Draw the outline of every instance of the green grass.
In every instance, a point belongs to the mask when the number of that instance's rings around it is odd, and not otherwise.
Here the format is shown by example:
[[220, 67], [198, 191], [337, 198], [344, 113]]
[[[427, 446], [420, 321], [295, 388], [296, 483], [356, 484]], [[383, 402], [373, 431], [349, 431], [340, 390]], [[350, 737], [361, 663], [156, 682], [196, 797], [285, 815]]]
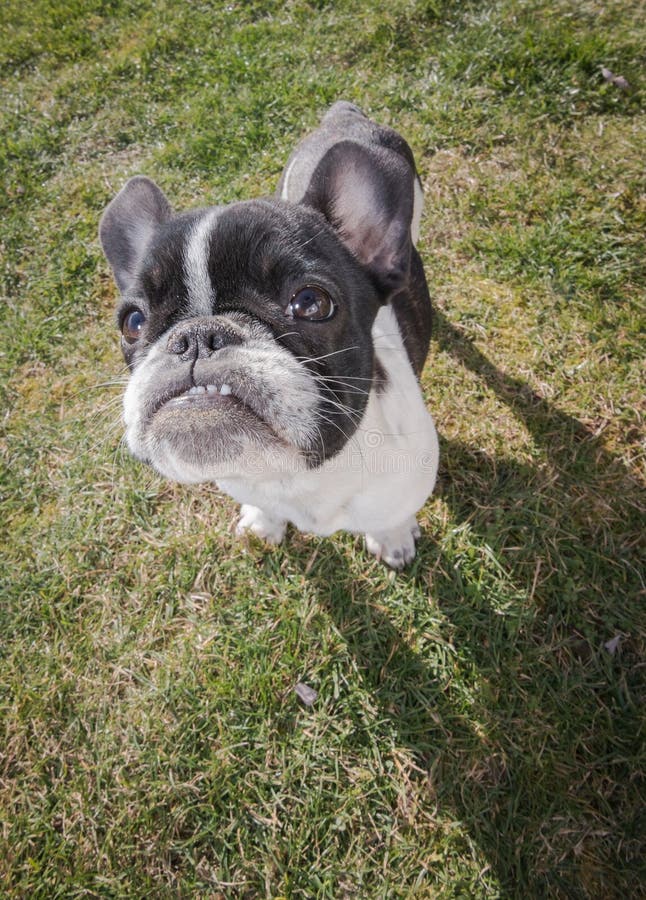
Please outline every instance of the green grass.
[[[645, 832], [643, 444], [644, 225], [643, 7], [640, 3], [421, 0], [216, 3], [6, 1], [0, 12], [1, 291], [2, 501], [0, 638], [0, 890], [6, 897], [537, 898], [622, 898], [645, 896]], [[442, 437], [439, 487], [422, 512], [423, 537], [416, 562], [401, 576], [386, 571], [348, 534], [325, 540], [292, 532], [279, 550], [234, 539], [235, 505], [212, 487], [183, 488], [166, 483], [130, 459], [120, 443], [121, 361], [112, 318], [115, 291], [96, 238], [98, 217], [127, 177], [141, 171], [157, 179], [179, 208], [269, 194], [296, 140], [341, 96], [404, 133], [415, 151], [427, 198], [421, 247], [437, 309], [436, 330], [422, 384]], [[293, 688], [301, 680], [319, 691], [313, 707], [300, 706]], [[627, 91], [603, 79], [602, 65], [629, 80]]]

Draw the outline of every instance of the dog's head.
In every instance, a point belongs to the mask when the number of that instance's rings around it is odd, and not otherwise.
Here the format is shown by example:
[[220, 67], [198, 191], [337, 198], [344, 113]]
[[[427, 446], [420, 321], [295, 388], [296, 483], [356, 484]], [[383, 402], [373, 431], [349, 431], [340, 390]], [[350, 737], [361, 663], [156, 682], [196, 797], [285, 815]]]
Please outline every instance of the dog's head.
[[[132, 374], [124, 398], [126, 438], [132, 452], [172, 479], [193, 482], [242, 475], [250, 458], [255, 473], [261, 457], [266, 471], [317, 466], [337, 453], [357, 429], [375, 376], [371, 329], [380, 305], [406, 281], [409, 266], [413, 187], [409, 160], [390, 147], [379, 153], [362, 139], [340, 140], [321, 129], [294, 153], [283, 176], [282, 199], [247, 201], [175, 215], [162, 191], [146, 177], [132, 178], [104, 211], [99, 234], [121, 294], [118, 317], [124, 355]], [[361, 125], [368, 121], [358, 111], [352, 113]], [[290, 176], [295, 186], [291, 194], [284, 183]]]

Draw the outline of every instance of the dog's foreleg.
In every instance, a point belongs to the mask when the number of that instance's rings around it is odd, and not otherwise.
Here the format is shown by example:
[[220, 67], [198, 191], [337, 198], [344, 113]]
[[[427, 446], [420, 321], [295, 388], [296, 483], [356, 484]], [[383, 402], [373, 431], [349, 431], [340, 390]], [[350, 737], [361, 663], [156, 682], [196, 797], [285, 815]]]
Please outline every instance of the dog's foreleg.
[[283, 520], [276, 519], [259, 508], [249, 504], [241, 504], [241, 515], [236, 527], [236, 534], [241, 536], [250, 531], [257, 536], [271, 544], [279, 544], [284, 538], [287, 523]]

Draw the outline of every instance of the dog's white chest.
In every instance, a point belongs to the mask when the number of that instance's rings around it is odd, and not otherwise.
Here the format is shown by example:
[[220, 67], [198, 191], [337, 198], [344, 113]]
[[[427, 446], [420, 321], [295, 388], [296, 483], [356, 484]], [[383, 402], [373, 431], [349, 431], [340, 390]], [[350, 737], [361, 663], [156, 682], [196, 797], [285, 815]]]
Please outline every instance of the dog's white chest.
[[410, 364], [392, 307], [386, 306], [381, 309], [374, 324], [372, 334], [376, 353], [387, 376], [387, 385], [381, 392], [371, 389], [367, 407], [357, 430], [342, 451], [319, 468], [267, 478], [223, 479], [218, 484], [237, 501], [259, 507], [274, 519], [290, 521], [301, 530], [326, 535], [341, 529], [357, 532], [377, 532], [396, 527], [413, 517], [433, 490], [438, 466], [438, 440], [433, 420], [425, 406], [419, 385]]

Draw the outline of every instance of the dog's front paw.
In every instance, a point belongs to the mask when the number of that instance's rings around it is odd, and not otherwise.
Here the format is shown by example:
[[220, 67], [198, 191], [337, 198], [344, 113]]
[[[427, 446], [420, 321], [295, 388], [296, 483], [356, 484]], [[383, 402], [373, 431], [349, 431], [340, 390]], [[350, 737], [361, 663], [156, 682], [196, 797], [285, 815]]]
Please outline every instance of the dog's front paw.
[[284, 537], [287, 523], [281, 520], [276, 520], [259, 508], [244, 503], [241, 507], [241, 515], [236, 527], [236, 534], [242, 536], [249, 531], [271, 544], [279, 544]]
[[392, 568], [400, 570], [414, 559], [416, 551], [415, 542], [420, 536], [420, 530], [414, 516], [403, 525], [395, 529], [374, 534], [365, 534], [366, 546], [369, 552]]

